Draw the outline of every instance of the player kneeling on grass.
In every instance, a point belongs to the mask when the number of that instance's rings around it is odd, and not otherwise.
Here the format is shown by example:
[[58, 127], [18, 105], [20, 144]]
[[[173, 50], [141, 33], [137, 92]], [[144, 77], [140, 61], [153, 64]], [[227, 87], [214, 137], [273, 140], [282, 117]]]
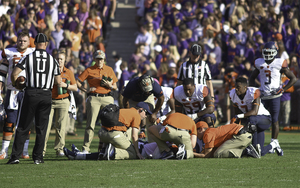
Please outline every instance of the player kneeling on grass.
[[[218, 128], [209, 128], [207, 122], [201, 121], [196, 124], [197, 128], [197, 137], [202, 140], [205, 145], [204, 150], [200, 153], [194, 153], [194, 158], [241, 158], [244, 150], [250, 155], [256, 158], [260, 158], [260, 156], [253, 146], [251, 144], [252, 140], [252, 136], [251, 132], [248, 128], [238, 124], [232, 123], [234, 124], [229, 124], [217, 127]], [[245, 150], [246, 148], [250, 150]]]
[[271, 117], [269, 111], [265, 109], [264, 105], [261, 101], [260, 96], [260, 89], [253, 87], [247, 87], [247, 79], [243, 77], [236, 78], [235, 88], [230, 91], [230, 98], [235, 108], [235, 115], [233, 119], [232, 117], [231, 123], [234, 123], [237, 119], [242, 120], [243, 124], [250, 124], [256, 127], [257, 131], [253, 133], [252, 145], [255, 146], [257, 151], [263, 156], [271, 150], [272, 144], [279, 156], [283, 156], [283, 152], [279, 145], [278, 140], [273, 140], [270, 145], [264, 146], [265, 138], [264, 131], [268, 129], [271, 125]]
[[[113, 126], [109, 126], [102, 121], [102, 127], [99, 133], [99, 137], [101, 141], [106, 144], [102, 151], [98, 153], [86, 154], [79, 155], [75, 151], [79, 152], [74, 147], [72, 148], [73, 152], [65, 148], [64, 147], [64, 152], [67, 157], [71, 158], [91, 160], [100, 160], [107, 159], [105, 160], [118, 159], [144, 159], [139, 150], [138, 145], [138, 134], [141, 121], [147, 117], [147, 116], [152, 114], [147, 103], [143, 102], [139, 102], [135, 108], [125, 109], [120, 109], [118, 116], [118, 123]], [[132, 144], [126, 132], [128, 128], [132, 128]], [[100, 113], [100, 119], [101, 117], [101, 111]]]
[[[194, 157], [193, 152], [193, 148], [195, 147], [197, 138], [196, 136], [197, 134], [195, 122], [188, 116], [181, 113], [173, 113], [168, 116], [163, 122], [163, 124], [154, 125], [149, 128], [148, 136], [156, 142], [161, 153], [160, 159], [169, 159], [173, 158], [180, 159], [186, 159]], [[174, 144], [178, 146], [178, 150], [175, 155], [168, 145], [167, 141]]]

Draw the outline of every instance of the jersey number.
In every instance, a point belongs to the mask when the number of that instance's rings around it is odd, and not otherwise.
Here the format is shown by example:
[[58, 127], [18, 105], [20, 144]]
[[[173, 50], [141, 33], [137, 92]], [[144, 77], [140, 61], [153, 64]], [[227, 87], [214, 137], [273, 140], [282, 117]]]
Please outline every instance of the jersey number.
[[186, 110], [187, 113], [189, 114], [193, 114], [194, 113], [194, 109], [199, 109], [195, 111], [198, 112], [200, 109], [201, 105], [199, 101], [197, 101], [193, 103], [182, 103], [185, 107], [189, 109], [189, 111]]
[[266, 73], [266, 77], [268, 77], [267, 81], [268, 79], [268, 81], [264, 83], [267, 85], [271, 83], [271, 72], [272, 71], [268, 70], [263, 71]]

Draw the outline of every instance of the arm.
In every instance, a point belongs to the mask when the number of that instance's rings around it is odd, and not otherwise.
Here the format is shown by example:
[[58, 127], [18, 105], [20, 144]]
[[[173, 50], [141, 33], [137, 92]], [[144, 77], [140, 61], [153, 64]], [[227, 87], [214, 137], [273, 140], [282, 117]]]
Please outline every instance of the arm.
[[210, 91], [211, 98], [214, 100], [214, 92], [212, 82], [211, 80], [206, 80], [206, 83]]
[[66, 88], [67, 90], [72, 91], [77, 91], [77, 84], [69, 85], [67, 88], [67, 84], [64, 82], [60, 82], [62, 83], [58, 84], [58, 87]]
[[150, 118], [150, 122], [153, 123], [156, 121], [157, 114], [161, 108], [162, 105], [164, 101], [164, 95], [163, 95], [159, 97], [155, 106], [155, 108], [152, 114], [149, 118]]
[[172, 98], [170, 100], [169, 98], [168, 104], [171, 110], [170, 112], [165, 115], [167, 116], [171, 114], [176, 112], [175, 109], [175, 100], [176, 99]]
[[130, 108], [129, 99], [123, 96], [123, 104], [124, 108]]
[[59, 85], [63, 82], [62, 81], [61, 75], [56, 75], [54, 78], [54, 83], [58, 85]]
[[215, 108], [213, 101], [210, 94], [208, 94], [204, 99], [204, 100], [206, 107], [205, 109], [197, 113], [197, 116], [200, 117], [206, 114], [210, 114], [214, 112], [214, 108]]
[[255, 80], [259, 74], [259, 71], [256, 67], [255, 69], [252, 73], [249, 80], [249, 86], [255, 86]]
[[80, 80], [76, 80], [76, 82], [78, 89], [86, 93], [88, 93], [87, 89], [83, 87], [83, 85], [81, 81]]
[[139, 129], [135, 127], [132, 127], [132, 140], [134, 148], [136, 152], [138, 158], [140, 159], [144, 159], [142, 155], [140, 154], [138, 146], [138, 135]]
[[197, 137], [196, 135], [191, 135], [191, 138], [192, 148], [195, 148], [196, 147]]
[[194, 157], [197, 158], [211, 158], [213, 155], [213, 148], [205, 148], [204, 151], [204, 153], [198, 153], [194, 152]]
[[283, 68], [282, 71], [290, 80], [287, 85], [283, 87], [284, 92], [285, 91], [295, 84], [297, 80], [297, 79], [293, 73], [287, 68]]
[[11, 81], [13, 86], [15, 86], [15, 82], [18, 77], [19, 73], [23, 70], [21, 68], [17, 67], [16, 66], [13, 70], [12, 74], [11, 75]]

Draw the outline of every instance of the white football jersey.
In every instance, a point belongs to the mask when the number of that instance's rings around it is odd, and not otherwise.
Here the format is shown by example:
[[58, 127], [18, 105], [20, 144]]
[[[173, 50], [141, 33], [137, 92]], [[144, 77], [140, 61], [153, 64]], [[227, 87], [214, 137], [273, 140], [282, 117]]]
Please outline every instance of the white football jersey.
[[[157, 118], [161, 117], [161, 116], [165, 115], [171, 111], [170, 106], [169, 107], [168, 102], [172, 95], [173, 91], [174, 90], [170, 87], [167, 87], [161, 86], [163, 93], [164, 97], [164, 101], [160, 110], [158, 114], [157, 112]], [[158, 99], [155, 96], [154, 99], [155, 104], [156, 104]]]
[[206, 108], [204, 101], [204, 99], [209, 93], [207, 86], [200, 84], [196, 84], [195, 86], [195, 90], [192, 96], [191, 97], [187, 97], [184, 91], [184, 89], [182, 85], [178, 86], [174, 89], [174, 98], [183, 105], [183, 107], [185, 110], [186, 114], [193, 114], [197, 113], [202, 110]]
[[[34, 48], [26, 48], [28, 49], [24, 52], [20, 52], [16, 49], [18, 48], [9, 48], [2, 50], [0, 53], [0, 60], [4, 59], [5, 57], [7, 60], [7, 62], [5, 61], [2, 62], [0, 66], [0, 81], [7, 84], [6, 85], [7, 89], [12, 90], [18, 90], [12, 86], [11, 79], [11, 74], [15, 66], [23, 56], [25, 56], [31, 53], [36, 49]], [[23, 70], [19, 75], [19, 76], [23, 76], [26, 77], [25, 70]]]
[[[252, 87], [248, 87], [246, 94], [242, 100], [240, 99], [236, 93], [236, 90], [234, 89], [233, 88], [230, 92], [230, 98], [233, 103], [244, 113], [248, 112], [248, 111], [252, 110], [253, 102], [256, 99], [260, 96], [260, 91], [258, 88]], [[258, 112], [257, 116], [258, 115], [270, 115], [269, 111], [265, 109], [264, 105], [263, 105], [260, 100], [260, 104]]]
[[260, 80], [261, 84], [260, 89], [262, 93], [262, 99], [272, 98], [276, 98], [282, 96], [280, 95], [272, 95], [271, 92], [279, 88], [280, 88], [281, 80], [281, 75], [280, 70], [284, 67], [288, 67], [288, 65], [286, 61], [282, 59], [278, 58], [275, 58], [273, 62], [271, 64], [267, 64], [263, 58], [258, 58], [260, 59], [255, 60], [255, 67], [259, 70], [260, 74]]

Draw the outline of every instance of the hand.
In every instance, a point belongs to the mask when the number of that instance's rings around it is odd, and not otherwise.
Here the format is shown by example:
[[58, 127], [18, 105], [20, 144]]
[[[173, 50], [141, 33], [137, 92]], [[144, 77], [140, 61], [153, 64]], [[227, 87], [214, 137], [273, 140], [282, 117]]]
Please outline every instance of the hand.
[[156, 113], [153, 113], [150, 117], [149, 115], [149, 120], [151, 123], [155, 123], [157, 118], [156, 115]]
[[143, 131], [141, 131], [138, 136], [139, 139], [143, 139], [146, 138], [145, 132]]
[[236, 115], [231, 119], [230, 124], [235, 123], [236, 120], [240, 118], [236, 117], [238, 116]]
[[274, 95], [278, 95], [283, 93], [284, 92], [283, 88], [279, 88], [273, 91], [271, 91], [271, 94]]
[[194, 120], [198, 117], [197, 113], [193, 114], [188, 114], [186, 115]]

